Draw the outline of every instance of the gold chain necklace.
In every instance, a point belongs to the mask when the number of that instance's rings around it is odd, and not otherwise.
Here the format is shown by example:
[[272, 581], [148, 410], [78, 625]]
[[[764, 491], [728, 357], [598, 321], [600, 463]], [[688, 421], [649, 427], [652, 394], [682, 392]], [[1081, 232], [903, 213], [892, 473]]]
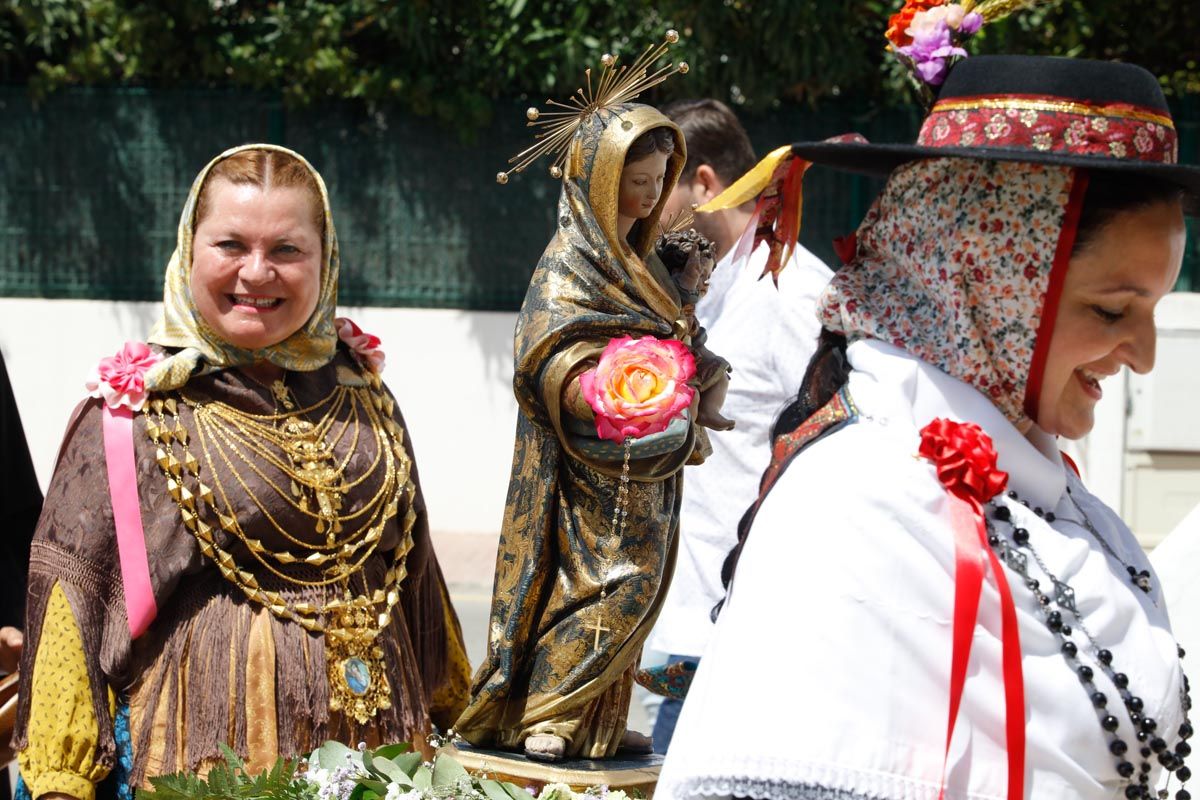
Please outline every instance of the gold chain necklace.
[[[332, 394], [300, 413], [305, 415], [326, 406], [330, 407], [318, 423], [281, 430], [272, 423], [297, 416], [295, 409], [272, 415], [251, 415], [215, 401], [190, 402], [205, 460], [203, 467], [190, 448], [190, 437], [179, 416], [179, 397], [154, 395], [144, 411], [147, 434], [155, 446], [156, 458], [185, 527], [196, 539], [202, 554], [249, 599], [266, 608], [272, 615], [324, 635], [331, 711], [342, 712], [363, 724], [391, 705], [391, 694], [378, 637], [388, 627], [404, 579], [416, 515], [411, 506], [415, 491], [402, 428], [393, 419], [394, 404], [375, 373], [366, 373], [366, 387], [339, 386]], [[288, 537], [312, 552], [300, 557], [288, 551], [270, 551], [263, 543], [244, 534], [220, 477], [219, 462], [262, 513], [267, 511], [223, 450], [218, 462], [209, 450], [220, 434], [199, 424], [205, 410], [216, 411], [215, 418], [229, 422], [249, 444], [254, 455], [266, 458], [264, 441], [310, 458], [296, 466], [277, 456], [266, 459], [301, 486], [319, 485], [331, 493], [337, 486], [357, 485], [366, 475], [350, 484], [334, 482], [330, 474], [313, 469], [312, 463], [329, 468], [333, 445], [324, 438], [348, 402], [357, 421], [360, 407], [374, 435], [379, 455], [365, 473], [372, 474], [384, 460], [385, 479], [375, 497], [363, 507], [367, 521], [330, 553]], [[341, 597], [319, 604], [293, 600], [278, 592], [263, 588], [254, 574], [240, 566], [231, 553], [219, 546], [212, 520], [218, 527], [243, 543], [257, 561], [286, 583], [309, 587], [341, 586]], [[377, 547], [386, 524], [398, 514], [401, 501], [407, 504], [401, 520], [401, 538], [380, 588], [367, 595], [353, 595], [349, 582]], [[308, 582], [274, 567], [270, 562], [316, 567], [322, 578]], [[341, 504], [328, 496], [324, 506], [318, 497], [314, 514], [329, 524], [346, 521], [333, 510]], [[359, 441], [356, 429], [350, 453], [339, 465], [343, 470]], [[246, 464], [254, 464], [246, 452], [237, 451]], [[217, 489], [201, 480], [202, 469]], [[349, 420], [333, 442], [344, 437]]]
[[[375, 471], [380, 459], [384, 458], [388, 478], [377, 493], [357, 511], [347, 515], [326, 516], [318, 509], [312, 511], [302, 497], [297, 501], [296, 495], [300, 493], [297, 482], [306, 479], [292, 468], [291, 464], [275, 456], [253, 431], [238, 426], [235, 420], [231, 427], [225, 427], [222, 418], [231, 416], [227, 407], [222, 409], [211, 403], [189, 403], [193, 408], [198, 440], [209, 464], [215, 462], [214, 453], [220, 456], [231, 474], [240, 481], [240, 476], [229, 455], [234, 455], [280, 497], [299, 513], [315, 519], [317, 533], [328, 532], [324, 548], [298, 539], [275, 519], [248, 489], [246, 491], [280, 535], [292, 543], [307, 548], [332, 550], [354, 540], [366, 526], [339, 539], [336, 534], [342, 530], [342, 523], [368, 515], [381, 504], [393, 481], [394, 455], [384, 427], [375, 416], [368, 419], [375, 434], [376, 457], [360, 479], [344, 486], [357, 485]], [[267, 461], [291, 480], [291, 494], [275, 484], [256, 462], [260, 459]], [[360, 434], [356, 431], [350, 447], [357, 448]], [[218, 472], [213, 479], [219, 483], [221, 478]], [[282, 449], [288, 446], [285, 441], [277, 446]], [[340, 496], [336, 502], [340, 509]]]
[[[251, 446], [260, 441], [270, 442], [281, 451], [287, 465], [269, 455], [263, 454], [291, 478], [291, 489], [302, 510], [307, 511], [310, 500], [316, 507], [318, 533], [327, 533], [327, 547], [333, 547], [342, 525], [339, 514], [347, 490], [342, 477], [345, 462], [339, 464], [328, 435], [345, 404], [349, 388], [339, 386], [329, 397], [309, 409], [297, 411], [283, 380], [277, 380], [270, 386], [277, 405], [282, 402], [287, 410], [283, 414], [275, 413], [264, 421], [262, 415], [249, 414], [222, 403], [210, 403], [213, 417], [225, 420], [233, 430], [240, 432]], [[328, 406], [324, 414], [315, 424], [309, 420], [309, 412], [323, 405]], [[198, 424], [204, 424], [206, 413], [198, 415]], [[357, 425], [352, 449], [357, 446]]]

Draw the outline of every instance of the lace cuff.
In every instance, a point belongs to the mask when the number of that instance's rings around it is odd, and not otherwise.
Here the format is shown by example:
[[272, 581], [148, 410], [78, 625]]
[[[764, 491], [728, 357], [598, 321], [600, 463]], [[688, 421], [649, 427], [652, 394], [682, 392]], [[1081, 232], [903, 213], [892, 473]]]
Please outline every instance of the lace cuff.
[[675, 796], [679, 798], [700, 798], [709, 799], [734, 797], [755, 800], [885, 800], [879, 797], [807, 783], [795, 783], [787, 781], [724, 776], [720, 777], [699, 777], [688, 779], [677, 786]]

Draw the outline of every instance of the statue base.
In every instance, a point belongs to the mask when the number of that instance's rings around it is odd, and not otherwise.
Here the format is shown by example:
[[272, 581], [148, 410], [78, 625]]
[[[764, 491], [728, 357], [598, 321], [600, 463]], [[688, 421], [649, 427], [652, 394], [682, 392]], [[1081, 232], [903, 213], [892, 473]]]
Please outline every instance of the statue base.
[[494, 779], [513, 783], [524, 788], [533, 787], [535, 793], [547, 784], [560, 783], [570, 786], [574, 791], [581, 792], [590, 787], [606, 786], [611, 790], [622, 790], [633, 797], [635, 791], [647, 798], [652, 798], [664, 757], [656, 754], [636, 755], [621, 755], [606, 759], [567, 759], [551, 763], [532, 760], [521, 753], [474, 747], [462, 741], [443, 748], [441, 752], [448, 754], [471, 772], [487, 774]]

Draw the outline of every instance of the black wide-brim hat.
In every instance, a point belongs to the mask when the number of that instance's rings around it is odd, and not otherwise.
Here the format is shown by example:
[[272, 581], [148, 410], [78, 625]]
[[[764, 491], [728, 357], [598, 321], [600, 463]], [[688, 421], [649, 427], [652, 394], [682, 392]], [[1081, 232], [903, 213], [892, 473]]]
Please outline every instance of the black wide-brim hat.
[[1121, 63], [1038, 56], [993, 55], [964, 58], [951, 69], [914, 144], [875, 144], [856, 136], [793, 144], [792, 153], [806, 161], [860, 174], [885, 176], [905, 162], [927, 158], [962, 158], [1051, 164], [1144, 176], [1176, 184], [1188, 195], [1186, 205], [1193, 214], [1200, 209], [1200, 167], [1178, 164], [1178, 137], [1166, 100], [1155, 76], [1139, 66]]

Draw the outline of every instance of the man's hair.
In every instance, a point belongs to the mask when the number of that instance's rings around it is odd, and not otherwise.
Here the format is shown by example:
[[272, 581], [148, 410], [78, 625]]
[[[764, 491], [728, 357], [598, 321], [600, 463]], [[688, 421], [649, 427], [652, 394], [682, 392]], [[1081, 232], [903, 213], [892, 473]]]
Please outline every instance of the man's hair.
[[749, 137], [733, 112], [722, 102], [709, 98], [676, 101], [663, 107], [661, 111], [682, 129], [687, 148], [687, 160], [680, 180], [691, 179], [700, 166], [708, 164], [727, 187], [755, 165], [755, 156]]

